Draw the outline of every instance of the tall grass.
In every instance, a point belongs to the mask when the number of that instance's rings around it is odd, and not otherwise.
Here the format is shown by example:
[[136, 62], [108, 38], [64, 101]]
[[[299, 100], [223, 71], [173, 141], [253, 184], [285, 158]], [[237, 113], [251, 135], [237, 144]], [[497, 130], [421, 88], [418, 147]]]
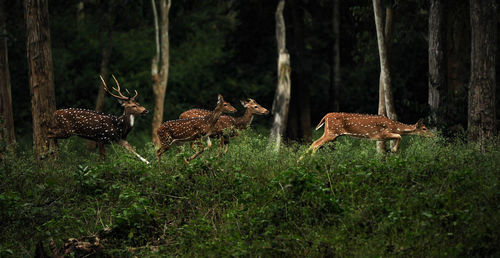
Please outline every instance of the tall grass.
[[188, 145], [172, 148], [163, 155], [161, 165], [156, 161], [154, 147], [149, 143], [139, 147], [138, 152], [153, 162], [147, 166], [117, 146], [108, 148], [106, 162], [99, 162], [98, 154], [85, 150], [83, 141], [75, 138], [61, 143], [59, 160], [36, 164], [30, 152], [18, 151], [2, 161], [0, 177], [0, 256], [32, 256], [37, 242], [47, 243], [52, 237], [60, 247], [65, 239], [100, 233], [107, 227], [112, 230], [103, 239], [102, 255], [125, 256], [129, 255], [148, 256], [176, 255], [189, 256], [226, 256], [230, 255], [261, 256], [391, 256], [395, 255], [422, 256], [498, 256], [500, 239], [499, 186], [500, 148], [493, 142], [485, 153], [478, 152], [475, 146], [456, 140], [404, 137], [399, 154], [377, 155], [374, 141], [341, 138], [334, 144], [328, 144], [313, 156], [307, 156], [300, 162], [296, 162], [309, 146], [291, 144], [276, 152], [269, 148], [267, 137], [248, 130], [230, 143], [227, 154], [219, 156], [216, 147], [186, 165], [182, 159], [193, 154]]

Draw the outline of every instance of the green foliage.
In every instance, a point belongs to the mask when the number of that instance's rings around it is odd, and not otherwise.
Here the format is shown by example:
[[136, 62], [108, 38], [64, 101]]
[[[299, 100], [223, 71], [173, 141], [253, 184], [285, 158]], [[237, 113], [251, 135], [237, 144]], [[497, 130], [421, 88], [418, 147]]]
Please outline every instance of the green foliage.
[[[485, 153], [478, 152], [476, 146], [440, 138], [404, 137], [399, 154], [376, 155], [374, 142], [341, 137], [335, 144], [327, 144], [312, 157], [307, 156], [300, 162], [296, 161], [306, 150], [307, 146], [293, 144], [284, 146], [278, 154], [268, 147], [267, 137], [252, 131], [247, 131], [231, 141], [227, 153], [221, 156], [215, 147], [187, 165], [182, 160], [193, 153], [187, 145], [173, 148], [165, 153], [160, 164], [156, 163], [153, 145], [147, 144], [137, 150], [153, 163], [146, 165], [117, 146], [108, 147], [107, 162], [99, 162], [99, 155], [85, 150], [78, 138], [62, 141], [58, 160], [35, 164], [31, 153], [20, 153], [2, 161], [0, 179], [0, 256], [32, 256], [38, 240], [46, 245], [51, 236], [60, 247], [65, 239], [99, 233], [104, 247], [100, 255], [123, 256], [177, 255], [182, 256], [288, 256], [292, 255], [309, 256], [497, 256], [500, 225], [498, 171], [500, 160], [500, 149], [493, 143]], [[112, 230], [103, 234], [105, 228]]]

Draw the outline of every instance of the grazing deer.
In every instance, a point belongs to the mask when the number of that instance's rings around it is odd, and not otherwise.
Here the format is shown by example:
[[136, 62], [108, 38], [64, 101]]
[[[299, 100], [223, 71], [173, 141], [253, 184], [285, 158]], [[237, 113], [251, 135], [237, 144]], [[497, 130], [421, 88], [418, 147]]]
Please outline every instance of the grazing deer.
[[[260, 105], [253, 99], [249, 99], [246, 101], [240, 101], [242, 105], [246, 110], [243, 116], [239, 117], [234, 117], [226, 115], [222, 115], [217, 122], [215, 126], [215, 135], [220, 136], [220, 146], [222, 147], [224, 143], [228, 144], [229, 137], [238, 135], [234, 129], [245, 129], [251, 124], [254, 115], [265, 115], [270, 114], [268, 110]], [[182, 113], [179, 118], [182, 119], [190, 118], [201, 117], [209, 115], [211, 111], [202, 109], [191, 109]], [[226, 129], [230, 130], [228, 137], [222, 137]]]
[[[158, 160], [160, 161], [161, 155], [172, 146], [172, 144], [179, 142], [184, 142], [193, 141], [207, 137], [208, 148], [212, 147], [211, 146], [210, 136], [216, 133], [215, 126], [222, 113], [233, 113], [237, 110], [229, 103], [225, 101], [219, 93], [216, 108], [208, 116], [185, 119], [181, 119], [168, 121], [165, 122], [158, 128], [157, 133], [161, 143], [161, 147], [157, 151]], [[195, 158], [206, 149], [202, 149], [189, 158], [186, 163]]]
[[102, 76], [100, 76], [105, 91], [118, 100], [125, 110], [120, 117], [114, 115], [102, 113], [91, 110], [71, 108], [55, 110], [53, 119], [54, 123], [49, 129], [48, 138], [53, 139], [57, 143], [57, 139], [64, 139], [74, 135], [91, 140], [96, 141], [99, 148], [101, 161], [105, 158], [105, 144], [112, 142], [117, 142], [126, 149], [136, 155], [142, 161], [149, 164], [149, 162], [138, 154], [130, 144], [126, 141], [126, 137], [131, 130], [134, 124], [136, 115], [142, 115], [148, 113], [147, 109], [139, 104], [135, 99], [138, 94], [136, 90], [133, 97], [124, 96], [121, 92], [119, 83], [113, 75], [113, 78], [118, 88], [112, 88], [117, 94], [112, 93], [108, 88]]
[[397, 140], [391, 152], [397, 152], [402, 135], [419, 135], [429, 137], [433, 137], [434, 136], [423, 123], [421, 118], [415, 125], [407, 125], [390, 119], [384, 116], [374, 115], [369, 115], [350, 113], [329, 113], [325, 115], [316, 128], [316, 131], [324, 125], [325, 125], [324, 134], [310, 146], [309, 150], [311, 150], [314, 154], [320, 146], [328, 142], [333, 141], [339, 136], [343, 135], [347, 135], [359, 138], [368, 138], [374, 140]]

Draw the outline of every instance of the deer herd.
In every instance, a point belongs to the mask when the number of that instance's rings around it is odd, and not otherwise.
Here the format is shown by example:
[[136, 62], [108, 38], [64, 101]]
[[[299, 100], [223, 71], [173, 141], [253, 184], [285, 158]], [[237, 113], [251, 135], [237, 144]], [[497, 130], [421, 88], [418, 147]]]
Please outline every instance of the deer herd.
[[[187, 163], [212, 146], [210, 137], [221, 139], [219, 145], [226, 152], [229, 139], [238, 135], [238, 130], [246, 129], [251, 123], [254, 115], [266, 115], [270, 112], [252, 99], [240, 102], [247, 109], [242, 117], [233, 117], [222, 113], [233, 113], [237, 110], [219, 94], [216, 106], [212, 111], [201, 109], [191, 109], [182, 113], [177, 120], [166, 121], [158, 128], [157, 132], [161, 145], [156, 153], [159, 163], [161, 159], [161, 155], [175, 143], [191, 142], [191, 147], [196, 153], [184, 161]], [[137, 90], [133, 98], [127, 89], [125, 90], [129, 96], [123, 95], [118, 80], [113, 76], [116, 86], [112, 88], [115, 94], [109, 89], [104, 79], [100, 76], [104, 90], [119, 101], [123, 108], [123, 114], [119, 116], [84, 109], [72, 108], [55, 110], [47, 138], [57, 143], [57, 139], [64, 139], [74, 135], [97, 142], [101, 160], [105, 159], [105, 144], [116, 142], [135, 155], [142, 161], [149, 164], [147, 160], [138, 154], [126, 139], [134, 125], [136, 116], [147, 114], [148, 110], [137, 102]], [[324, 124], [324, 133], [319, 139], [313, 142], [308, 151], [314, 154], [322, 144], [333, 141], [339, 136], [344, 135], [375, 140], [396, 140], [391, 152], [397, 152], [402, 135], [419, 135], [433, 138], [433, 135], [420, 120], [415, 125], [407, 125], [390, 119], [384, 116], [349, 113], [327, 113], [316, 127], [318, 131]], [[205, 138], [208, 146], [202, 146]], [[194, 145], [198, 145], [199, 150], [195, 150]]]

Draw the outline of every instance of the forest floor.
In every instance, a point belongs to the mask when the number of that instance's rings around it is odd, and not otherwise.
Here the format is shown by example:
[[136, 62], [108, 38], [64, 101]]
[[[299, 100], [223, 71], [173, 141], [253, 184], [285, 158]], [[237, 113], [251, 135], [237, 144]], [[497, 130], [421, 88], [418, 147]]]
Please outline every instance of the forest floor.
[[[376, 155], [374, 141], [340, 137], [335, 146], [328, 144], [313, 157], [307, 156], [300, 162], [296, 162], [309, 146], [292, 144], [275, 153], [268, 145], [268, 137], [251, 130], [230, 142], [227, 154], [219, 156], [215, 147], [187, 165], [182, 160], [193, 153], [188, 145], [172, 148], [163, 155], [161, 165], [156, 161], [155, 148], [149, 143], [137, 148], [138, 152], [152, 162], [147, 166], [117, 145], [108, 146], [106, 162], [100, 162], [98, 153], [86, 150], [86, 141], [75, 137], [60, 141], [59, 159], [35, 163], [32, 153], [21, 147], [0, 162], [0, 257], [34, 256], [37, 245], [39, 253], [61, 252], [68, 238], [90, 250], [96, 249], [99, 256], [301, 256], [306, 257], [329, 256], [410, 256], [415, 257], [438, 256], [500, 256], [500, 147], [493, 143], [483, 153], [475, 146], [457, 139], [404, 137], [398, 154]], [[86, 255], [81, 251], [75, 255]]]

